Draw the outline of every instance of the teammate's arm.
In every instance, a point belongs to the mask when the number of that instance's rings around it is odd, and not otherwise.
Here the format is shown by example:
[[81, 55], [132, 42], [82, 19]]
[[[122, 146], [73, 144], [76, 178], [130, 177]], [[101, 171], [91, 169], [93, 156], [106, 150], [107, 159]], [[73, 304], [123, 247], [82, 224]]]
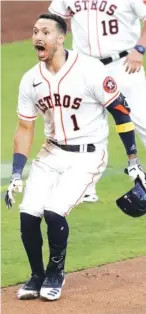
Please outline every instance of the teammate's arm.
[[145, 21], [144, 21], [141, 33], [141, 36], [137, 43], [137, 45], [144, 46], [142, 47], [146, 48], [146, 18]]
[[130, 73], [129, 74], [137, 72], [139, 72], [140, 69], [143, 64], [143, 59], [145, 51], [146, 45], [146, 1], [144, 0], [138, 0], [140, 1], [134, 0], [130, 0], [130, 3], [131, 9], [135, 14], [136, 18], [137, 17], [143, 22], [142, 25], [141, 35], [138, 41], [135, 46], [126, 58], [124, 62], [126, 72]]
[[146, 43], [146, 21], [145, 21], [142, 29], [141, 36], [136, 45], [128, 55], [125, 60], [124, 63], [125, 67], [126, 65], [125, 71], [129, 73], [129, 74], [137, 72], [139, 72], [140, 69], [143, 64], [144, 55], [145, 51]]

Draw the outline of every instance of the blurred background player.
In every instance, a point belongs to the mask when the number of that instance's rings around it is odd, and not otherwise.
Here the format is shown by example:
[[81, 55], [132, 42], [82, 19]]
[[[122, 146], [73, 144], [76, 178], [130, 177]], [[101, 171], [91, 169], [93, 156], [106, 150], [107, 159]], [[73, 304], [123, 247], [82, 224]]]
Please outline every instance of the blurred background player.
[[[146, 147], [146, 82], [143, 64], [143, 60], [146, 44], [146, 1], [144, 0], [91, 0], [77, 0], [53, 0], [49, 8], [50, 12], [57, 14], [66, 19], [71, 19], [71, 27], [73, 38], [73, 49], [79, 52], [90, 56], [94, 58], [98, 58], [108, 68], [109, 72], [116, 80], [122, 93], [126, 98], [131, 110], [131, 117], [135, 125], [137, 131], [145, 147]], [[98, 200], [96, 193], [95, 185], [89, 188], [83, 200], [93, 202]], [[140, 21], [143, 23], [142, 30]]]

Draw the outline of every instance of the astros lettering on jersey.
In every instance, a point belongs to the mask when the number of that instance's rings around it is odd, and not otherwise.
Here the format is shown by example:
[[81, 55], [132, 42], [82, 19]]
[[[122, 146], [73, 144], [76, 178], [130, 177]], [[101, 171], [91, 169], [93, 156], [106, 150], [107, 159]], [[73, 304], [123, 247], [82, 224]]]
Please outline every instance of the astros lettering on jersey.
[[140, 0], [95, 0], [53, 0], [49, 8], [50, 12], [61, 16], [64, 18], [71, 18], [71, 25], [74, 36], [73, 41], [73, 49], [77, 49], [77, 51], [95, 57], [103, 58], [113, 54], [125, 50], [129, 50], [134, 47], [140, 36], [140, 20], [146, 20], [146, 0]]
[[36, 119], [38, 112], [44, 117], [45, 129], [45, 136], [56, 140], [60, 143], [71, 144], [76, 144], [97, 143], [107, 138], [108, 134], [108, 125], [105, 107], [109, 105], [112, 101], [118, 97], [119, 93], [116, 82], [109, 76], [107, 71], [103, 64], [96, 59], [91, 58], [87, 56], [79, 55], [75, 52], [69, 50], [69, 56], [66, 62], [56, 75], [52, 75], [46, 68], [45, 63], [41, 62], [35, 66], [24, 75], [20, 84], [18, 104], [18, 117], [30, 121]]

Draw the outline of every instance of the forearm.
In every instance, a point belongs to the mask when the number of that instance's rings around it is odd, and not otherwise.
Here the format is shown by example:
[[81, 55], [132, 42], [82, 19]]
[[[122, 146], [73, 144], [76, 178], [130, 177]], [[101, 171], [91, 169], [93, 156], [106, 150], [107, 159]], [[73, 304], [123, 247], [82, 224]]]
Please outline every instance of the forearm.
[[34, 133], [33, 130], [26, 129], [18, 126], [18, 127], [15, 134], [14, 139], [14, 153], [20, 153], [28, 157], [29, 154], [31, 149], [33, 138]]
[[141, 33], [141, 35], [137, 43], [137, 45], [140, 45], [146, 48], [146, 22], [145, 20]]
[[136, 141], [135, 143], [135, 134], [134, 130], [125, 132], [121, 133], [123, 132], [120, 133], [118, 132], [122, 142], [123, 142], [126, 152], [128, 156], [129, 160], [135, 158], [137, 158]]
[[20, 178], [22, 175], [23, 170], [25, 165], [27, 161], [27, 158], [31, 149], [32, 144], [33, 140], [34, 132], [34, 121], [29, 122], [25, 121], [19, 121], [18, 128], [17, 126], [16, 132], [14, 138], [14, 151], [13, 158], [12, 175], [13, 179], [15, 177]]

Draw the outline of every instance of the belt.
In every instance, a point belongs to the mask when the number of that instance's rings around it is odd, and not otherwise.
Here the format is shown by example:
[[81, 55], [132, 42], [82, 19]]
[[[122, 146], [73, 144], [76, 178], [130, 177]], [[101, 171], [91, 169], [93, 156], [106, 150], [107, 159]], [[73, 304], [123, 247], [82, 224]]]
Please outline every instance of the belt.
[[83, 153], [88, 152], [94, 152], [95, 150], [95, 145], [93, 144], [89, 144], [73, 145], [63, 145], [56, 142], [52, 140], [49, 140], [49, 142], [50, 142], [64, 150], [70, 152], [79, 152]]
[[101, 59], [99, 60], [105, 65], [106, 65], [112, 62], [124, 57], [128, 55], [128, 51], [123, 51], [119, 53], [115, 56], [111, 57], [109, 57]]

